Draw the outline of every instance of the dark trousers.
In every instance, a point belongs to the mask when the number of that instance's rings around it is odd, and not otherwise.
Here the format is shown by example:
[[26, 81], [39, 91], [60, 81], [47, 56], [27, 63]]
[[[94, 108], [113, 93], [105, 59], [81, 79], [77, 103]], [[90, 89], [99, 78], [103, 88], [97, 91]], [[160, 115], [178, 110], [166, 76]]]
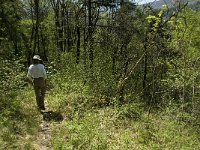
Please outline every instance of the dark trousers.
[[42, 78], [35, 78], [33, 81], [33, 85], [35, 93], [37, 105], [40, 109], [43, 108], [44, 108], [44, 99], [46, 90], [46, 86], [45, 79], [41, 77]]

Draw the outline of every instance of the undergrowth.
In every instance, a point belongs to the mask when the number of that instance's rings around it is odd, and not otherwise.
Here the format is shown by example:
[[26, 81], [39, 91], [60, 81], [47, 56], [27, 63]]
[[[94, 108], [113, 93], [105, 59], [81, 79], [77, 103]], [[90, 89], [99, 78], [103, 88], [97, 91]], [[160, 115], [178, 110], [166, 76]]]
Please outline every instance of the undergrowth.
[[[103, 105], [108, 98], [101, 95], [97, 96], [90, 87], [89, 85], [83, 83], [80, 76], [77, 78], [74, 76], [70, 76], [70, 71], [63, 76], [62, 74], [49, 75], [48, 84], [48, 89], [46, 99], [48, 103], [49, 110], [62, 114], [64, 120], [60, 122], [49, 121], [53, 124], [51, 129], [52, 145], [54, 150], [70, 150], [74, 149], [79, 150], [136, 150], [175, 149], [189, 150], [200, 149], [200, 134], [199, 129], [200, 125], [199, 117], [190, 113], [180, 109], [179, 105], [174, 105], [172, 104], [168, 107], [161, 109], [158, 108], [150, 113], [145, 108], [138, 98], [127, 104], [119, 105], [115, 102], [116, 100], [111, 99], [108, 101], [113, 101], [112, 105]], [[37, 135], [40, 127], [39, 126], [43, 119], [41, 114], [37, 111], [33, 90], [31, 87], [23, 83], [21, 88], [17, 90], [2, 93], [0, 120], [0, 126], [1, 130], [0, 135], [0, 149], [34, 149], [33, 141], [37, 141]]]
[[[52, 137], [53, 149], [58, 150], [62, 149], [65, 150], [77, 149], [82, 150], [116, 150], [151, 149], [153, 150], [158, 149], [188, 149], [186, 150], [200, 149], [198, 124], [195, 117], [183, 110], [180, 110], [179, 106], [171, 104], [170, 106], [162, 109], [157, 108], [150, 113], [146, 110], [144, 110], [144, 105], [138, 100], [133, 100], [133, 102], [128, 104], [120, 105], [115, 104], [107, 106], [108, 105], [103, 106], [101, 105], [104, 100], [102, 97], [95, 97], [95, 93], [91, 93], [90, 88], [76, 81], [70, 80], [66, 80], [65, 82], [60, 83], [60, 86], [55, 86], [53, 91], [51, 94], [51, 102], [49, 102], [52, 108], [61, 112], [65, 115], [66, 120], [59, 124], [56, 124], [52, 130]], [[100, 107], [97, 107], [99, 103]]]

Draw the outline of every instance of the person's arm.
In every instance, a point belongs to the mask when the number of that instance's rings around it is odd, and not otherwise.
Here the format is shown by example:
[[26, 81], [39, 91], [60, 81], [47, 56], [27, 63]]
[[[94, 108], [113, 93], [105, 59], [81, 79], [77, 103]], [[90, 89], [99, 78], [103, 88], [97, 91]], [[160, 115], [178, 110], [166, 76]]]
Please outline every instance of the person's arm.
[[33, 83], [31, 75], [30, 67], [29, 67], [27, 75], [27, 82], [31, 85], [33, 85]]
[[44, 65], [42, 64], [43, 75], [45, 82], [46, 85], [47, 83], [47, 75]]
[[32, 79], [31, 81], [28, 77], [27, 80], [27, 81], [32, 87], [33, 84]]
[[47, 77], [46, 70], [44, 68], [44, 73], [45, 85], [47, 85]]
[[47, 80], [47, 74], [45, 68], [43, 73], [44, 75], [44, 79]]

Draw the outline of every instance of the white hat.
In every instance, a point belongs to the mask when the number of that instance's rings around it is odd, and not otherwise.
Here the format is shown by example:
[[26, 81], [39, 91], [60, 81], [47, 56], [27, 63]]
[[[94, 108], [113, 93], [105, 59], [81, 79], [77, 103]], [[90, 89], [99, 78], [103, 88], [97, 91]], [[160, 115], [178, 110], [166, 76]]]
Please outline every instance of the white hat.
[[40, 56], [39, 55], [35, 55], [34, 54], [33, 59], [41, 60]]

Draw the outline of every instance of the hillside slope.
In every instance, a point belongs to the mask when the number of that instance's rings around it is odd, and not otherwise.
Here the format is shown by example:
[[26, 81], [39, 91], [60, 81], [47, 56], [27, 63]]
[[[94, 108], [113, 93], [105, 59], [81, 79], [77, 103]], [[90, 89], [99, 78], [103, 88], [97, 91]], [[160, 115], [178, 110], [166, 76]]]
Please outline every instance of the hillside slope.
[[147, 4], [151, 6], [155, 9], [161, 9], [163, 5], [168, 5], [169, 7], [173, 7], [175, 5], [179, 2], [183, 3], [187, 3], [188, 1], [188, 7], [192, 8], [193, 9], [198, 10], [200, 7], [199, 8], [200, 4], [200, 1], [196, 0], [159, 0], [152, 2], [151, 2]]

